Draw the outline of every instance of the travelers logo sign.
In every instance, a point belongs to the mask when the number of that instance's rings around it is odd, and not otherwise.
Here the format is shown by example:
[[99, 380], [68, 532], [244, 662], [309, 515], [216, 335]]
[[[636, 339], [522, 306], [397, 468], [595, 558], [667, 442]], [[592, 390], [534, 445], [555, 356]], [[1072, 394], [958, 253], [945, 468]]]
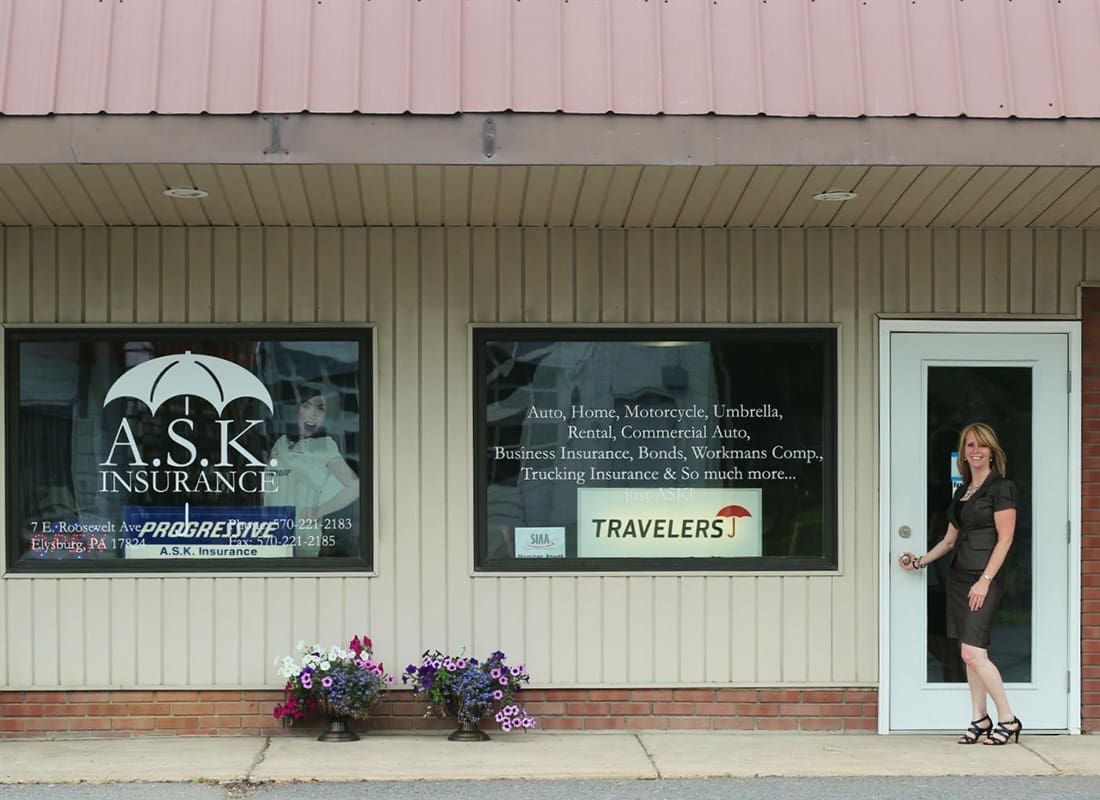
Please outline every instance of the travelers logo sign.
[[578, 557], [744, 557], [761, 555], [762, 489], [736, 489], [676, 487], [672, 488], [592, 488], [578, 487]]

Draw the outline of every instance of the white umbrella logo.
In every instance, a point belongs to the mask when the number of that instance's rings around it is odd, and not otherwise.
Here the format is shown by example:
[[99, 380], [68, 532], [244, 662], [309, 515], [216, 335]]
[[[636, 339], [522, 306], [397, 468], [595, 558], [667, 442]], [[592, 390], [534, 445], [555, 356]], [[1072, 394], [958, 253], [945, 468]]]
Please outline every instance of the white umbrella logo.
[[259, 400], [273, 413], [274, 409], [269, 391], [255, 375], [236, 363], [215, 356], [195, 355], [187, 350], [185, 353], [158, 357], [137, 365], [127, 371], [114, 382], [105, 396], [104, 405], [118, 398], [130, 397], [143, 401], [154, 415], [166, 401], [179, 396], [194, 396], [209, 402], [221, 416], [228, 403], [240, 398], [249, 397]]

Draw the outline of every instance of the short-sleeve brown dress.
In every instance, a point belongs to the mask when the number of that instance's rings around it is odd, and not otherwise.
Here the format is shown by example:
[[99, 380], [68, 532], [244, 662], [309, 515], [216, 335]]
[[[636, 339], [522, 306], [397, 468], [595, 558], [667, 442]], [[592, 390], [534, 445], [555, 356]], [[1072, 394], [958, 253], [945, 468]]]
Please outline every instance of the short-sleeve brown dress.
[[968, 501], [962, 501], [965, 485], [958, 489], [949, 508], [948, 518], [958, 531], [958, 537], [948, 576], [946, 591], [946, 622], [947, 636], [976, 647], [988, 648], [991, 641], [992, 622], [1003, 595], [1002, 569], [992, 582], [984, 603], [977, 611], [970, 611], [968, 595], [970, 588], [984, 573], [993, 549], [998, 540], [993, 513], [1017, 506], [1015, 484], [1010, 480], [991, 474]]

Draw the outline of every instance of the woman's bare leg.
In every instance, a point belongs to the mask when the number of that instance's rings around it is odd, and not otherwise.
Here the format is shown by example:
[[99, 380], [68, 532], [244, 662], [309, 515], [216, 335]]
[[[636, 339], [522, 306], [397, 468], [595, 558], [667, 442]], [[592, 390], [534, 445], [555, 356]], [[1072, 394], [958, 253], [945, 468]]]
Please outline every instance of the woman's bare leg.
[[[1010, 722], [1015, 718], [1008, 701], [1000, 672], [989, 658], [987, 649], [973, 646], [963, 643], [961, 647], [962, 659], [967, 666], [968, 680], [970, 684], [972, 700], [975, 704], [975, 710], [979, 707], [974, 699], [974, 691], [975, 682], [969, 680], [972, 671], [977, 678], [985, 692], [992, 700], [996, 708], [999, 722]], [[985, 702], [983, 697], [980, 706], [984, 708]]]
[[988, 693], [985, 686], [976, 670], [968, 664], [966, 668], [967, 679], [972, 705], [971, 720], [979, 720], [988, 714], [987, 701]]

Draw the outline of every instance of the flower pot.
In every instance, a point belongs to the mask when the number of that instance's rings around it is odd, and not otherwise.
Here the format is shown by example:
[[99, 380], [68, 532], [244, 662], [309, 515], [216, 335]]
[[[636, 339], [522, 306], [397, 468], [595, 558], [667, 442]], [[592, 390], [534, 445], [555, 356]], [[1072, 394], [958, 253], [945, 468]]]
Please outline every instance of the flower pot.
[[318, 737], [318, 741], [327, 742], [349, 742], [358, 741], [360, 737], [348, 727], [348, 718], [344, 717], [328, 717], [329, 728]]
[[449, 741], [470, 742], [488, 741], [490, 737], [478, 727], [479, 720], [471, 721], [461, 721], [460, 719], [458, 728], [447, 737]]

